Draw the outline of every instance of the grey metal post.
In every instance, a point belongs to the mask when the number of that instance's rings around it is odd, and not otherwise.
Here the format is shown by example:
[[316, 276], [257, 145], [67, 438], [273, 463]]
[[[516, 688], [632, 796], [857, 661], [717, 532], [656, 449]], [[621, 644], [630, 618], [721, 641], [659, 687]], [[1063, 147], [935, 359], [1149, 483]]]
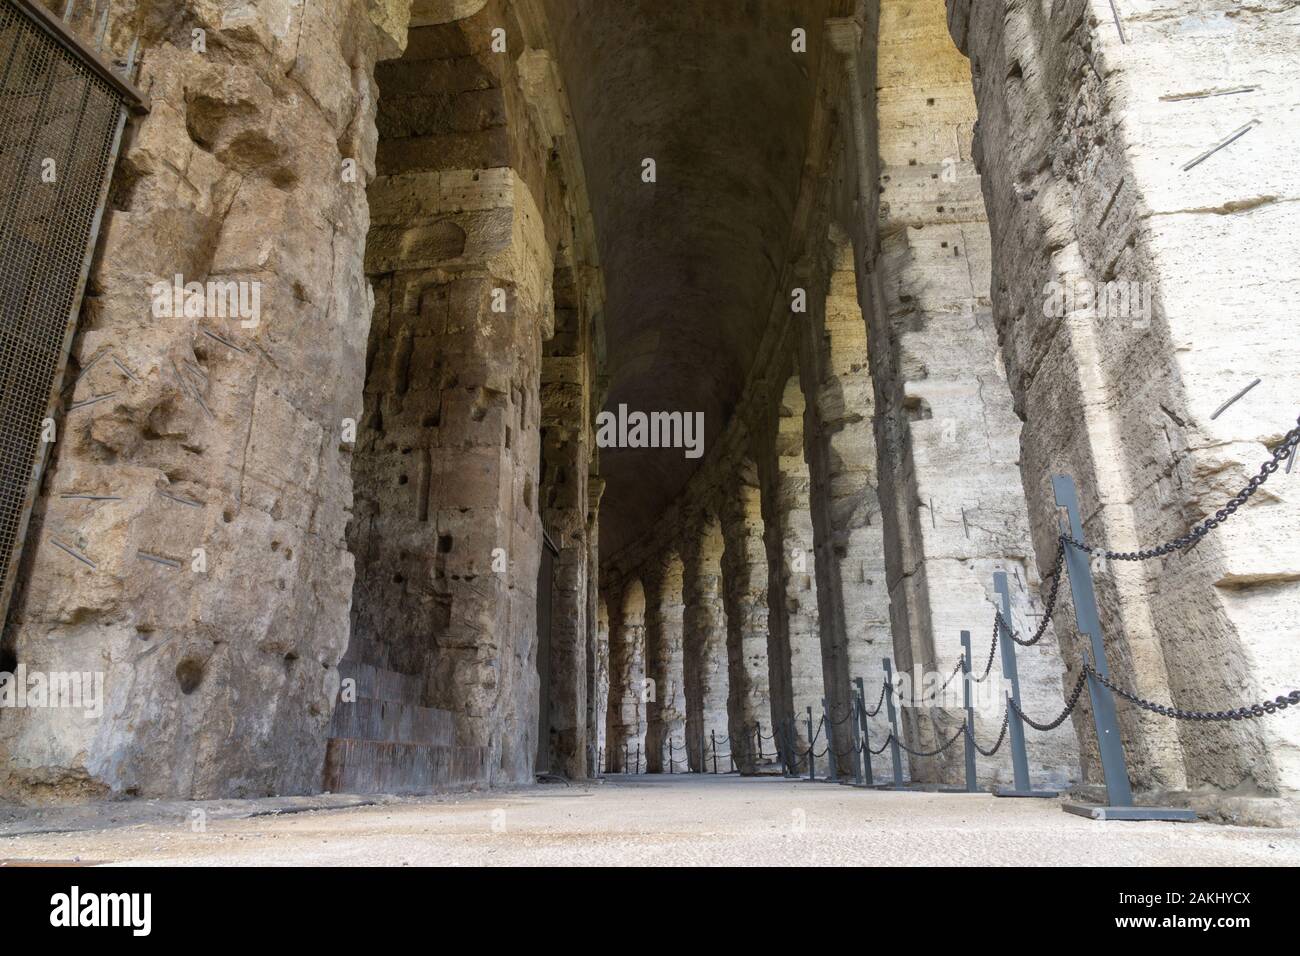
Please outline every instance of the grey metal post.
[[852, 767], [855, 786], [863, 786], [861, 744], [859, 729], [859, 715], [862, 704], [855, 687], [851, 697], [851, 710], [848, 722], [852, 753]]
[[810, 782], [815, 779], [814, 769], [815, 763], [815, 744], [811, 705], [807, 706], [807, 723], [809, 744], [808, 757], [808, 772]]
[[636, 750], [636, 767], [635, 772], [638, 776], [640, 772], [641, 744], [638, 742]]
[[673, 741], [670, 733], [669, 740], [669, 749], [670, 753], [669, 770], [670, 775], [674, 773], [673, 761]]
[[[1101, 819], [1196, 820], [1195, 811], [1169, 808], [1134, 807], [1114, 701], [1110, 693], [1090, 672], [1087, 681], [1109, 806], [1103, 808], [1066, 804], [1063, 808], [1069, 812]], [[1084, 652], [1083, 665], [1088, 668], [1090, 655], [1098, 674], [1109, 677], [1089, 555], [1070, 544], [1064, 543], [1064, 566], [1069, 578], [1078, 632], [1087, 636], [1092, 655]], [[1064, 474], [1052, 478], [1056, 505], [1065, 509], [1069, 535], [1076, 541], [1085, 542], [1077, 491], [1073, 478]]]
[[717, 774], [716, 736], [716, 731], [711, 730], [710, 733], [712, 754], [713, 774]]
[[1015, 645], [1011, 635], [1011, 614], [1009, 588], [1006, 573], [1000, 571], [994, 573], [994, 588], [1000, 598], [1000, 616], [998, 629], [1003, 675], [1011, 686], [1008, 696], [1008, 728], [1013, 770], [1014, 791], [1003, 795], [1025, 794], [1031, 791], [1024, 731], [1024, 727], [1017, 711], [1020, 701]]
[[[1103, 771], [1110, 807], [1132, 807], [1132, 795], [1118, 725], [1114, 701], [1108, 691], [1089, 676], [1088, 686]], [[1068, 573], [1079, 634], [1087, 636], [1097, 671], [1105, 676], [1109, 676], [1095, 595], [1094, 583], [1088, 554], [1066, 543], [1064, 566]], [[1076, 540], [1084, 542], [1077, 492], [1073, 479], [1068, 476], [1054, 476], [1053, 483], [1056, 504], [1066, 509], [1069, 534]]]
[[828, 777], [829, 782], [838, 782], [837, 756], [832, 725], [824, 697], [821, 701], [823, 721], [826, 730]]
[[859, 677], [854, 680], [861, 705], [859, 713], [859, 718], [862, 741], [863, 755], [863, 765], [865, 781], [864, 785], [869, 787], [874, 786], [871, 758], [868, 717], [865, 707], [865, 696], [863, 679]]
[[761, 763], [763, 759], [761, 724], [762, 722], [756, 721], [755, 732], [756, 730], [756, 739], [758, 750], [758, 759]]
[[974, 743], [975, 723], [972, 699], [971, 668], [972, 661], [971, 648], [971, 636], [969, 631], [961, 630], [960, 635], [963, 652], [962, 670], [963, 674], [963, 695], [966, 724], [965, 756], [966, 790], [973, 793], [978, 791], [976, 779], [976, 755]]
[[887, 705], [887, 713], [891, 728], [891, 754], [893, 766], [893, 785], [898, 788], [903, 786], [898, 722], [892, 688], [892, 666], [890, 658], [884, 658], [882, 662], [886, 684], [885, 700]]

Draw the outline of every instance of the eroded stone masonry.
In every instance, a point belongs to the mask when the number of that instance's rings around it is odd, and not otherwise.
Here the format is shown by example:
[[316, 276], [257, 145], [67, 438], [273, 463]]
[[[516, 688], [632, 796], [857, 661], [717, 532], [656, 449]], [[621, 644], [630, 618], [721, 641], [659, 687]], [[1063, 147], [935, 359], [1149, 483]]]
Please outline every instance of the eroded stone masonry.
[[[975, 710], [974, 739], [991, 747], [1006, 713], [1004, 655], [990, 651], [999, 575], [1008, 581], [1011, 632], [1042, 639], [1016, 649], [1021, 709], [1044, 722], [1063, 711], [1088, 651], [1069, 581], [1050, 605], [1062, 525], [1052, 477], [1074, 477], [1088, 541], [1126, 552], [1177, 537], [1242, 487], [1297, 421], [1299, 270], [1285, 240], [1300, 229], [1291, 139], [1300, 10], [1294, 3], [1169, 0], [828, 0], [758, 3], [393, 0], [98, 3], [82, 3], [69, 27], [90, 37], [107, 10], [105, 57], [124, 63], [130, 45], [149, 111], [128, 124], [58, 406], [57, 432], [29, 528], [0, 646], [0, 672], [103, 674], [102, 714], [55, 707], [0, 707], [0, 796], [32, 802], [127, 796], [199, 798], [321, 792], [422, 792], [614, 772], [781, 771], [849, 774], [891, 734], [883, 680], [891, 671], [905, 774], [923, 784], [963, 782], [962, 733], [961, 631], [992, 695]], [[1114, 678], [1143, 697], [1200, 711], [1232, 708], [1289, 690], [1300, 671], [1300, 513], [1285, 469], [1194, 548], [1146, 562], [1093, 561], [1103, 639]], [[1174, 722], [1121, 702], [1118, 721], [1134, 789], [1203, 799], [1290, 796], [1300, 787], [1300, 731], [1290, 716], [1211, 724]], [[1033, 781], [1056, 789], [1102, 782], [1088, 694], [1067, 721], [1026, 739]], [[257, 283], [260, 321], [154, 314], [151, 288], [174, 279]], [[653, 434], [603, 441], [596, 416], [622, 407], [651, 415]], [[978, 763], [981, 786], [1012, 782], [1010, 745]], [[680, 425], [703, 415], [703, 455], [689, 454]]]

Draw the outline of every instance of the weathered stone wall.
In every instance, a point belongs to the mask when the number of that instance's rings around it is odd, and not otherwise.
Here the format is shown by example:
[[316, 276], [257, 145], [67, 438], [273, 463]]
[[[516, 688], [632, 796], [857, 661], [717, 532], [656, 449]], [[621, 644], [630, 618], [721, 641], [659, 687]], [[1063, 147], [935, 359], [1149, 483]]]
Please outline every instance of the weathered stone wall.
[[[1293, 5], [1157, 0], [1111, 5], [1075, 0], [1040, 6], [952, 1], [947, 5], [952, 36], [970, 59], [980, 117], [975, 146], [993, 235], [993, 308], [1017, 410], [1023, 419], [1022, 464], [1040, 572], [1055, 553], [1058, 527], [1050, 481], [1053, 474], [1071, 473], [1078, 481], [1088, 539], [1125, 552], [1179, 535], [1242, 486], [1295, 418], [1296, 339], [1279, 333], [1300, 297], [1300, 268], [1277, 254], [1297, 224], [1285, 112], [1295, 105], [1295, 84], [1281, 79], [1298, 31]], [[1273, 694], [1298, 662], [1284, 622], [1294, 618], [1300, 597], [1294, 550], [1278, 547], [1298, 520], [1285, 479], [1274, 478], [1241, 513], [1190, 553], [1139, 565], [1113, 563], [1096, 574], [1109, 661], [1116, 678], [1143, 696], [1189, 708], [1216, 710]], [[1300, 773], [1294, 726], [1283, 721], [1179, 724], [1120, 705], [1120, 720], [1132, 778], [1139, 787], [1294, 790]], [[1064, 315], [1044, 314], [1051, 287], [1136, 281], [1150, 311], [1071, 302]], [[1076, 716], [1092, 779], [1098, 779], [1087, 708]], [[1082, 648], [1069, 628], [1063, 652], [1073, 679]], [[1215, 418], [1218, 409], [1256, 377], [1260, 385]], [[1198, 163], [1196, 159], [1247, 126], [1240, 136]], [[1072, 620], [1068, 598], [1057, 613]]]
[[[353, 562], [343, 540], [352, 498], [350, 448], [341, 438], [344, 419], [358, 419], [370, 298], [361, 263], [368, 218], [364, 189], [375, 151], [373, 63], [398, 51], [406, 27], [403, 4], [348, 2], [300, 7], [173, 2], [153, 5], [111, 22], [110, 43], [122, 49], [141, 33], [140, 80], [152, 103], [124, 149], [69, 373], [69, 403], [25, 554], [24, 580], [10, 615], [6, 645], [29, 670], [103, 672], [106, 708], [98, 721], [65, 710], [11, 711], [0, 716], [0, 784], [8, 794], [49, 798], [131, 794], [194, 797], [304, 792], [318, 789], [328, 723], [345, 646]], [[181, 273], [185, 281], [230, 280], [260, 283], [260, 321], [252, 328], [227, 319], [151, 317], [151, 286]], [[354, 160], [359, 174], [348, 182], [342, 174], [344, 160]], [[204, 30], [206, 50], [193, 47], [193, 30]], [[203, 549], [206, 570], [195, 570], [195, 549]]]
[[[110, 44], [124, 47], [137, 31], [151, 110], [127, 140], [72, 362], [71, 408], [50, 470], [4, 648], [31, 669], [105, 671], [108, 707], [99, 722], [70, 721], [59, 711], [5, 714], [0, 726], [3, 786], [18, 795], [248, 795], [316, 790], [352, 612], [351, 666], [387, 672], [386, 687], [424, 687], [401, 708], [432, 706], [455, 714], [457, 752], [482, 751], [482, 780], [530, 780], [536, 744], [535, 586], [540, 548], [540, 343], [552, 334], [552, 254], [563, 243], [578, 320], [559, 337], [555, 358], [576, 356], [584, 393], [568, 416], [573, 478], [547, 487], [571, 541], [558, 563], [560, 677], [554, 721], [567, 773], [585, 775], [588, 623], [586, 433], [598, 354], [590, 337], [602, 296], [572, 121], [546, 52], [546, 25], [534, 6], [421, 0], [405, 58], [374, 66], [403, 52], [410, 4], [369, 2], [281, 9], [276, 3], [223, 11], [201, 2], [155, 5], [110, 23]], [[260, 322], [201, 318], [150, 319], [151, 287], [176, 275], [260, 283]], [[491, 49], [492, 29], [505, 28], [506, 49]], [[562, 391], [570, 370], [551, 367]]]

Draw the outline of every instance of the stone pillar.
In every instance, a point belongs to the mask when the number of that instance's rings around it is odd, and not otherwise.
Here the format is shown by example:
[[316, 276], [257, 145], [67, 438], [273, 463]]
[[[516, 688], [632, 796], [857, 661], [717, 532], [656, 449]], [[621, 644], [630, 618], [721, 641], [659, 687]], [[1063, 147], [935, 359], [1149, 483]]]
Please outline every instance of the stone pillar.
[[593, 473], [588, 478], [587, 563], [587, 717], [588, 775], [594, 777], [601, 772], [605, 736], [608, 689], [608, 612], [604, 609], [599, 590], [599, 507], [604, 488], [604, 481]]
[[882, 658], [891, 657], [897, 666], [906, 666], [895, 649], [888, 613], [883, 526], [877, 489], [877, 456], [872, 424], [875, 402], [868, 366], [866, 329], [857, 301], [852, 249], [837, 226], [824, 247], [816, 274], [809, 275], [810, 310], [800, 343], [800, 376], [805, 397], [805, 447], [810, 479], [810, 507], [815, 555], [815, 588], [822, 645], [823, 681], [830, 717], [842, 727], [850, 712], [852, 678], [862, 677], [869, 697], [874, 697], [882, 684]]
[[607, 747], [609, 769], [614, 772], [636, 772], [636, 752], [641, 749], [641, 771], [645, 771], [645, 593], [640, 579], [633, 579], [626, 583], [614, 606], [618, 608], [617, 615], [610, 620], [608, 720]]
[[[182, 44], [169, 31], [147, 33], [137, 61], [153, 107], [127, 140], [93, 275], [85, 325], [73, 346], [69, 381], [76, 380], [33, 520], [6, 644], [30, 671], [103, 673], [105, 708], [99, 720], [65, 719], [66, 710], [36, 709], [0, 714], [0, 789], [13, 796], [207, 798], [312, 792], [319, 788], [330, 712], [339, 686], [337, 664], [346, 646], [354, 564], [344, 541], [353, 492], [346, 422], [360, 418], [370, 294], [362, 266], [367, 227], [365, 183], [375, 167], [373, 63], [399, 53], [406, 26], [398, 4], [346, 2], [289, 7], [173, 4], [186, 25]], [[259, 291], [259, 315], [152, 319], [152, 287], [179, 274], [188, 282], [242, 282]], [[189, 28], [207, 30], [209, 53], [190, 49]], [[137, 30], [114, 18], [106, 36], [130, 38]]]
[[693, 769], [712, 770], [709, 749], [711, 732], [725, 738], [728, 725], [728, 626], [722, 587], [723, 534], [717, 518], [705, 513], [693, 533], [689, 532], [684, 547], [685, 652], [686, 728]]
[[651, 591], [647, 603], [646, 626], [646, 667], [652, 693], [646, 703], [647, 725], [647, 768], [649, 772], [669, 772], [670, 746], [676, 773], [686, 769], [685, 735], [684, 644], [683, 563], [676, 553], [670, 552], [651, 566], [646, 582]]
[[608, 715], [610, 690], [610, 623], [608, 607], [604, 598], [599, 596], [596, 617], [596, 625], [592, 703], [592, 709], [599, 717], [594, 737], [596, 748], [596, 756], [592, 766], [592, 776], [602, 774], [608, 765]]
[[[1002, 1], [979, 4], [949, 2], [951, 36], [971, 60], [980, 119], [975, 145], [993, 237], [993, 310], [1017, 407], [1024, 420], [1021, 460], [1040, 570], [1055, 554], [1058, 530], [1050, 476], [1070, 472], [1078, 483], [1088, 538], [1108, 548], [1128, 552], [1176, 537], [1243, 487], [1295, 419], [1300, 342], [1286, 331], [1300, 301], [1300, 266], [1282, 251], [1295, 228], [1296, 185], [1286, 115], [1294, 100], [1294, 85], [1275, 83], [1296, 30], [1271, 10], [1226, 2], [1157, 4], [1159, 16], [1136, 16], [1132, 6], [1068, 0], [1046, 15]], [[1253, 500], [1193, 551], [1142, 564], [1112, 562], [1096, 574], [1110, 665], [1116, 679], [1144, 697], [1186, 708], [1217, 710], [1273, 695], [1297, 662], [1285, 622], [1300, 614], [1300, 579], [1294, 542], [1300, 514], [1289, 502], [1295, 484], [1277, 474]], [[1300, 786], [1300, 733], [1293, 721], [1273, 719], [1204, 725], [1176, 723], [1121, 705], [1120, 722], [1134, 783], [1141, 788], [1209, 787], [1280, 792]], [[1086, 710], [1078, 718], [1093, 780], [1097, 774]], [[1071, 640], [1063, 650], [1073, 677], [1082, 651]], [[1223, 404], [1258, 377], [1260, 384], [1220, 413]]]
[[[1014, 413], [990, 311], [988, 226], [968, 145], [976, 114], [963, 59], [949, 40], [942, 10], [919, 0], [888, 0], [880, 5], [875, 83], [876, 147], [879, 152], [877, 241], [861, 250], [877, 257], [865, 265], [874, 278], [864, 302], [882, 467], [880, 487], [886, 510], [887, 568], [895, 641], [910, 648], [910, 676], [916, 704], [903, 710], [910, 737], [920, 749], [933, 749], [946, 741], [965, 718], [957, 680], [941, 701], [927, 695], [949, 681], [961, 656], [960, 630], [970, 629], [978, 667], [987, 659], [994, 609], [993, 572], [1006, 571], [1014, 587], [1016, 608], [1026, 622], [1041, 605], [1034, 594], [1040, 578], [1032, 562], [1027, 510], [1018, 469], [1020, 423]], [[1018, 654], [1022, 704], [1029, 713], [1055, 713], [1063, 706], [1062, 665], [1052, 629], [1039, 644]], [[1035, 779], [1061, 787], [1075, 778], [1078, 751], [1068, 727], [1047, 735], [1030, 734]], [[916, 778], [958, 783], [965, 777], [959, 746], [914, 764]], [[1001, 728], [1004, 706], [997, 698], [977, 713], [978, 730], [990, 742]], [[1005, 753], [992, 778], [1005, 781], [1011, 770]], [[844, 276], [845, 310], [858, 311]]]
[[555, 335], [544, 347], [541, 391], [543, 443], [542, 508], [544, 523], [560, 552], [556, 560], [551, 619], [550, 687], [551, 768], [574, 780], [587, 777], [587, 658], [588, 516], [590, 505], [587, 482], [591, 458], [589, 428], [588, 324], [570, 269], [557, 269], [555, 287]]
[[770, 577], [769, 595], [770, 621], [779, 621], [784, 632], [783, 643], [788, 696], [784, 712], [772, 714], [774, 721], [794, 717], [795, 746], [802, 750], [808, 746], [805, 722], [797, 719], [810, 705], [817, 714], [825, 697], [822, 648], [815, 577], [814, 534], [810, 498], [811, 482], [804, 456], [805, 403], [797, 376], [786, 382], [776, 424], [776, 462], [769, 549]]
[[728, 630], [728, 679], [729, 693], [728, 720], [729, 746], [741, 771], [752, 774], [756, 765], [755, 723], [769, 720], [771, 711], [768, 677], [768, 658], [767, 602], [768, 572], [761, 501], [756, 468], [750, 460], [739, 462], [721, 514], [725, 545], [723, 560], [724, 589]]

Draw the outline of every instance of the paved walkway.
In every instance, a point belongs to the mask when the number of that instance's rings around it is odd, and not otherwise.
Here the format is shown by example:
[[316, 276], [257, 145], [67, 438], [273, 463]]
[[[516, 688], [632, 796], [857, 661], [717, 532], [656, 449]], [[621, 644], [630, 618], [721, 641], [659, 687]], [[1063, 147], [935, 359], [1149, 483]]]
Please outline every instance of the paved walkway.
[[[999, 799], [992, 796], [881, 792], [771, 778], [628, 776], [591, 786], [549, 786], [318, 810], [249, 801], [238, 810], [208, 813], [205, 832], [193, 832], [196, 804], [136, 804], [124, 814], [122, 804], [103, 804], [102, 820], [80, 811], [74, 832], [14, 833], [33, 826], [10, 815], [0, 830], [0, 859], [162, 864], [607, 865], [757, 864], [792, 865], [987, 864], [1074, 865], [1300, 865], [1300, 830], [1233, 827], [1209, 824], [1099, 823], [1062, 812], [1056, 801]], [[57, 814], [46, 814], [49, 827], [59, 825]]]

